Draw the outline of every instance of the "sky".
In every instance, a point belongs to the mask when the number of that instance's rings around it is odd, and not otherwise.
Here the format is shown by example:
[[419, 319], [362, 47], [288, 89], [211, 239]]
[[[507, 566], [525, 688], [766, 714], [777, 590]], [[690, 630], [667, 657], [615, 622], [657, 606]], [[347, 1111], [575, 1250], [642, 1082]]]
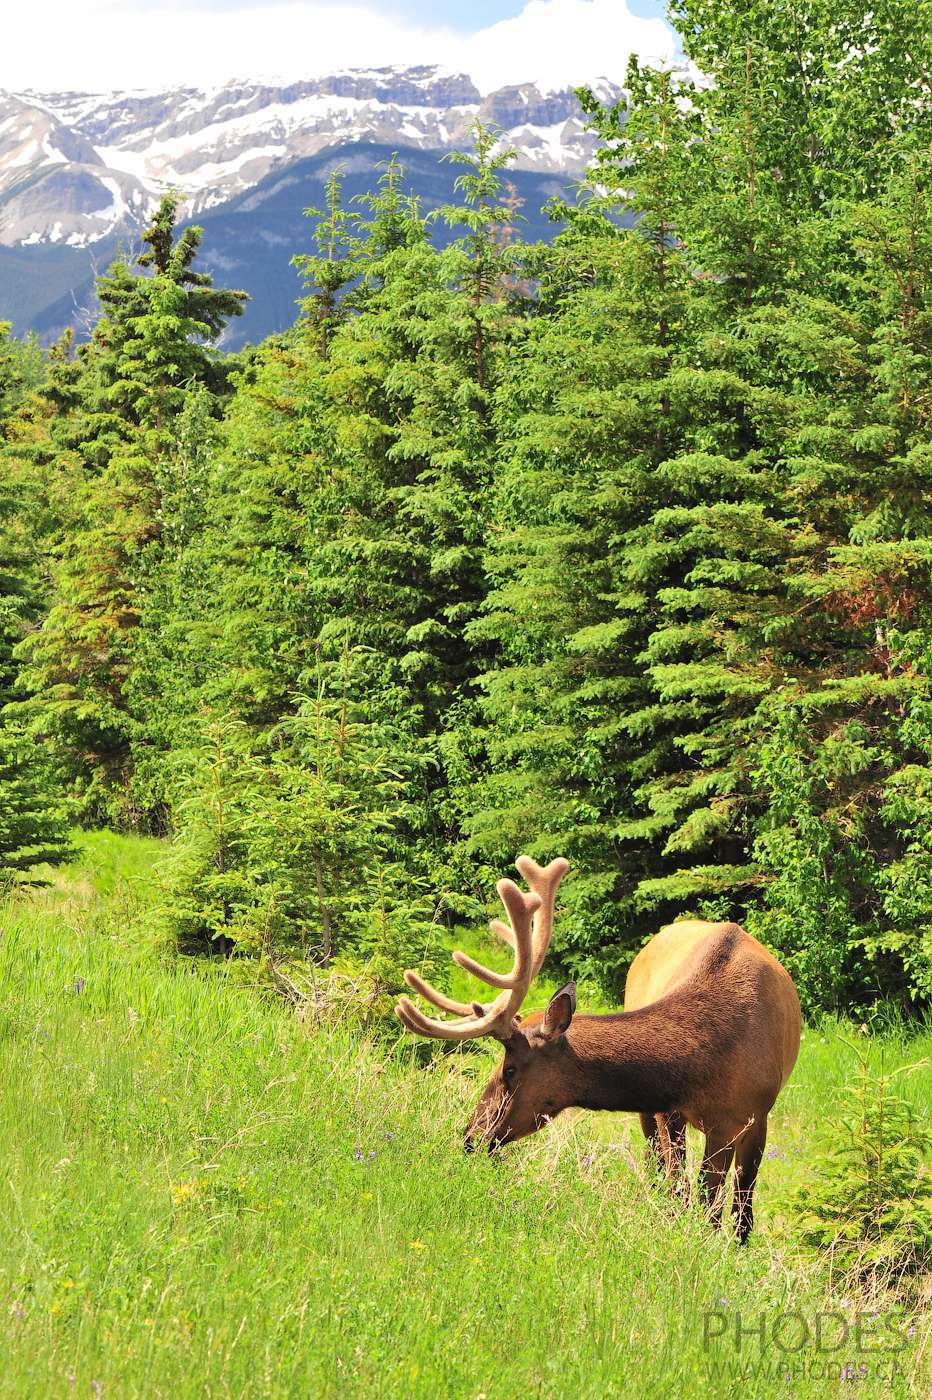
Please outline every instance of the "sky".
[[0, 88], [12, 91], [103, 91], [132, 88], [159, 88], [181, 84], [207, 86], [238, 77], [314, 77], [343, 68], [434, 63], [470, 74], [484, 92], [509, 83], [533, 80], [557, 86], [605, 77], [622, 80], [630, 51], [654, 60], [671, 60], [677, 51], [674, 36], [661, 17], [665, 6], [658, 0], [378, 0], [88, 0], [31, 0], [6, 6], [0, 49]]

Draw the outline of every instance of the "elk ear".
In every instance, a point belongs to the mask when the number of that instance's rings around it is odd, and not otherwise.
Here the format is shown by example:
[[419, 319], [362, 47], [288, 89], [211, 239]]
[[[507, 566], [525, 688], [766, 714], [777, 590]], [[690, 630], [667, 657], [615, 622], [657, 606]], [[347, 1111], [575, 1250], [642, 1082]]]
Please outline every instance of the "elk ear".
[[576, 1009], [576, 984], [572, 980], [557, 991], [552, 998], [545, 1012], [541, 1028], [544, 1038], [549, 1041], [555, 1039], [568, 1029]]

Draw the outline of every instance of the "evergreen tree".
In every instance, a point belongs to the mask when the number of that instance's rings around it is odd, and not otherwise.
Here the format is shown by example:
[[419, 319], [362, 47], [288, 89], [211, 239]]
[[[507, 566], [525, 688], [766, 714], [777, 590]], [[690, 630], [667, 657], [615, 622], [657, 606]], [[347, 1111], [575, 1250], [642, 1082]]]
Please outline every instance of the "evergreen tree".
[[[497, 640], [502, 660], [483, 677], [491, 775], [467, 798], [474, 843], [498, 862], [520, 844], [537, 845], [542, 856], [566, 849], [583, 873], [566, 895], [577, 916], [565, 929], [571, 967], [618, 967], [656, 917], [655, 904], [683, 893], [661, 883], [675, 871], [680, 844], [723, 824], [695, 814], [729, 798], [731, 784], [718, 755], [699, 773], [693, 753], [697, 729], [710, 715], [729, 736], [749, 690], [720, 677], [704, 694], [670, 674], [683, 654], [700, 657], [712, 640], [692, 620], [691, 591], [745, 586], [761, 570], [745, 556], [758, 548], [760, 524], [751, 489], [756, 475], [742, 419], [744, 385], [703, 353], [700, 319], [706, 295], [676, 240], [677, 217], [690, 192], [690, 131], [671, 75], [642, 72], [635, 64], [629, 74], [631, 105], [600, 114], [588, 103], [606, 141], [597, 179], [610, 192], [605, 212], [597, 199], [570, 213], [571, 227], [543, 262], [538, 316], [527, 344], [500, 396], [499, 427], [513, 455], [501, 476], [497, 507], [500, 537], [488, 564], [497, 585], [473, 633]], [[742, 875], [742, 862], [723, 849], [712, 883], [716, 887]], [[613, 214], [637, 206], [637, 230], [620, 229]], [[467, 783], [471, 755], [461, 754]]]
[[790, 489], [810, 545], [787, 578], [787, 613], [796, 624], [782, 629], [790, 653], [781, 691], [761, 716], [760, 780], [771, 797], [771, 810], [758, 821], [759, 856], [771, 882], [756, 926], [787, 955], [812, 1003], [844, 1003], [886, 995], [926, 999], [932, 991], [926, 802], [928, 754], [929, 624], [932, 580], [929, 507], [930, 421], [932, 239], [928, 211], [929, 156], [906, 147], [882, 197], [851, 208], [848, 223], [853, 268], [841, 361], [832, 357], [819, 403], [792, 445]]
[[222, 387], [224, 372], [209, 347], [229, 317], [242, 311], [245, 294], [214, 289], [208, 276], [191, 268], [200, 243], [200, 229], [187, 229], [175, 240], [176, 199], [163, 199], [144, 235], [145, 249], [135, 270], [119, 260], [97, 284], [102, 314], [90, 343], [79, 352], [74, 411], [50, 421], [51, 446], [70, 482], [73, 499], [57, 549], [53, 602], [42, 627], [23, 643], [23, 681], [33, 697], [24, 707], [37, 733], [51, 738], [67, 757], [88, 815], [134, 820], [125, 800], [138, 722], [126, 699], [146, 579], [156, 570], [164, 527], [162, 476], [174, 450], [176, 422], [191, 386], [200, 382], [215, 392]]
[[311, 207], [304, 211], [307, 216], [315, 219], [314, 238], [318, 253], [297, 255], [291, 260], [303, 277], [308, 294], [300, 304], [320, 356], [327, 358], [331, 336], [344, 319], [352, 304], [344, 294], [359, 275], [360, 242], [355, 230], [358, 221], [345, 206], [342, 193], [343, 169], [337, 165], [330, 173], [325, 183], [325, 208]]
[[[485, 503], [496, 449], [491, 405], [496, 375], [521, 321], [515, 307], [499, 293], [514, 256], [498, 246], [494, 230], [505, 210], [491, 203], [503, 158], [494, 153], [491, 134], [479, 132], [475, 157], [460, 185], [466, 204], [442, 211], [449, 224], [464, 220], [466, 237], [440, 252], [433, 248], [416, 202], [406, 195], [394, 161], [348, 225], [332, 198], [324, 224], [322, 258], [303, 260], [303, 272], [320, 291], [306, 302], [305, 333], [270, 347], [230, 408], [225, 494], [232, 504], [227, 534], [231, 598], [239, 652], [229, 671], [251, 724], [273, 725], [321, 664], [343, 665], [350, 655], [352, 694], [365, 713], [407, 735], [406, 772], [425, 774], [434, 760], [442, 713], [478, 668], [462, 632], [484, 594], [482, 557]], [[355, 279], [334, 309], [329, 267], [335, 229], [352, 254]], [[434, 779], [420, 791], [421, 827], [438, 821], [429, 808]], [[321, 341], [321, 315], [329, 328], [325, 345]]]
[[10, 714], [10, 705], [14, 698], [17, 672], [14, 649], [41, 609], [41, 582], [31, 549], [34, 533], [29, 506], [35, 506], [22, 489], [23, 479], [0, 479], [0, 889], [15, 872], [23, 872], [38, 864], [64, 860], [69, 852], [67, 817], [60, 779], [45, 749], [36, 745]]
[[0, 427], [22, 406], [31, 391], [37, 388], [43, 380], [45, 369], [42, 351], [35, 336], [22, 341], [11, 335], [12, 326], [9, 322], [0, 321]]

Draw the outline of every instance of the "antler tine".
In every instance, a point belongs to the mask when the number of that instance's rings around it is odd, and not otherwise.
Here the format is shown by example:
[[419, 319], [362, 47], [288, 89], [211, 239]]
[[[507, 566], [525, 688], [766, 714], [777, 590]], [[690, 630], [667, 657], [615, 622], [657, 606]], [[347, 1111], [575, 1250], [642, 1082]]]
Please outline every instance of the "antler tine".
[[433, 987], [415, 972], [407, 969], [404, 974], [404, 978], [408, 986], [425, 999], [441, 1009], [462, 1017], [474, 1016], [474, 1004], [467, 1004], [455, 1001]]
[[488, 1006], [468, 1006], [445, 996], [411, 970], [405, 971], [405, 979], [409, 986], [442, 1009], [459, 1015], [459, 1020], [444, 1021], [427, 1017], [407, 996], [401, 996], [395, 1008], [396, 1014], [406, 1028], [416, 1034], [457, 1041], [475, 1038], [489, 1034], [506, 1041], [513, 1031], [515, 1018], [533, 979], [535, 968], [533, 922], [541, 906], [540, 896], [535, 892], [525, 894], [511, 880], [503, 879], [496, 888], [508, 914], [510, 926], [508, 931], [515, 953], [513, 969], [509, 974], [498, 974], [458, 951], [452, 955], [458, 964], [489, 984], [501, 988], [499, 996]]
[[496, 919], [492, 919], [489, 925], [490, 929], [494, 933], [513, 950], [515, 949], [515, 942], [512, 930], [503, 921]]
[[442, 1021], [427, 1017], [405, 996], [401, 996], [395, 1008], [396, 1015], [408, 1029], [417, 1034], [442, 1039], [461, 1041], [499, 1032], [505, 1006], [510, 994], [504, 992], [490, 1007], [484, 1016], [476, 1017], [474, 1013], [468, 1018], [454, 1021]]
[[540, 899], [540, 907], [534, 918], [532, 939], [533, 943], [533, 976], [537, 975], [543, 963], [552, 938], [554, 905], [559, 884], [569, 868], [569, 862], [563, 857], [556, 858], [546, 867], [540, 867], [534, 859], [527, 855], [520, 855], [515, 866], [533, 891]]
[[[498, 882], [497, 891], [509, 916], [509, 941], [515, 952], [515, 960], [512, 972], [500, 975], [459, 951], [453, 952], [453, 958], [459, 965], [481, 980], [492, 986], [507, 990], [516, 989], [526, 980], [530, 985], [530, 977], [526, 976], [533, 963], [532, 917], [540, 905], [540, 898], [535, 894], [526, 895], [510, 880], [504, 879]], [[495, 919], [491, 925], [495, 931], [506, 927]]]

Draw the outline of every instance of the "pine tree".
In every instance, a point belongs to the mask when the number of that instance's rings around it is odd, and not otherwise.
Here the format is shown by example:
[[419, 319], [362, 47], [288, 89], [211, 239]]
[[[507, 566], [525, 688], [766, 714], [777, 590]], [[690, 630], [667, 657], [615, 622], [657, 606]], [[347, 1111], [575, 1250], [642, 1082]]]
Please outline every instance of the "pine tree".
[[20, 408], [31, 391], [37, 388], [43, 380], [45, 370], [43, 354], [36, 338], [28, 337], [24, 342], [11, 334], [11, 323], [0, 321], [0, 428]]
[[176, 199], [164, 198], [144, 235], [145, 249], [135, 270], [119, 260], [97, 284], [102, 314], [89, 345], [79, 352], [78, 377], [69, 386], [75, 400], [73, 412], [50, 421], [52, 448], [70, 482], [73, 501], [62, 524], [52, 605], [42, 627], [23, 643], [23, 682], [33, 697], [24, 707], [37, 733], [51, 738], [67, 758], [88, 814], [120, 820], [136, 819], [123, 802], [132, 767], [132, 744], [140, 725], [126, 700], [146, 578], [156, 571], [164, 527], [161, 474], [174, 449], [175, 425], [191, 386], [200, 382], [216, 393], [225, 377], [209, 346], [229, 317], [242, 311], [245, 294], [214, 289], [208, 276], [191, 268], [200, 243], [200, 229], [188, 228], [175, 240]]
[[60, 778], [44, 748], [37, 746], [10, 714], [9, 707], [15, 697], [17, 672], [13, 651], [31, 623], [35, 621], [41, 607], [41, 580], [31, 547], [35, 537], [35, 500], [23, 490], [23, 477], [0, 479], [0, 888], [17, 872], [24, 872], [39, 864], [64, 860], [69, 853], [68, 825]]

